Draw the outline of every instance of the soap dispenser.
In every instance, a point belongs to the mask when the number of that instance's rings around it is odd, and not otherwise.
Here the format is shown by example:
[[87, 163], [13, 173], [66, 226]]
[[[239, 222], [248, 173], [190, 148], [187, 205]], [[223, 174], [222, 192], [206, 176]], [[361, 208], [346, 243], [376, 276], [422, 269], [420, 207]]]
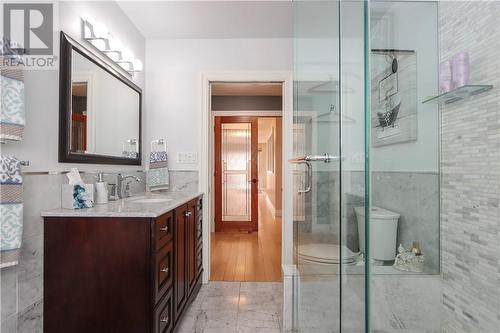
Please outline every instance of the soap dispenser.
[[103, 204], [108, 203], [108, 187], [106, 182], [104, 182], [104, 173], [99, 171], [98, 176], [98, 180], [95, 185], [96, 189], [96, 203], [99, 204]]

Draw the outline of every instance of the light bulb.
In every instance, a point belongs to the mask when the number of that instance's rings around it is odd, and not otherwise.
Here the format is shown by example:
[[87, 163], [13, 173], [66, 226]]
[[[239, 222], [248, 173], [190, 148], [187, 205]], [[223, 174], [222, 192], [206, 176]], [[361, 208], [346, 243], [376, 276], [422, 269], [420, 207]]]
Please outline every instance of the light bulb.
[[132, 53], [129, 49], [123, 49], [122, 52], [122, 60], [126, 62], [132, 62], [134, 58], [134, 57]]

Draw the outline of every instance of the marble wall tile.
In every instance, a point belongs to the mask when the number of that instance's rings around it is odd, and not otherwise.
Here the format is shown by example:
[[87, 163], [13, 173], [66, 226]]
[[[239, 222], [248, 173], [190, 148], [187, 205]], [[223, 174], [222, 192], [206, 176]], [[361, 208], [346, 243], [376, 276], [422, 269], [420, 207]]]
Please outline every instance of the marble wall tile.
[[17, 314], [17, 303], [18, 283], [17, 266], [12, 266], [1, 269], [1, 274], [0, 281], [1, 285], [0, 294], [0, 310], [1, 314], [0, 318], [2, 323], [10, 317]]
[[364, 332], [365, 326], [365, 305], [366, 301], [365, 288], [365, 278], [364, 274], [359, 274], [357, 275], [344, 273], [342, 280], [342, 306], [341, 313], [342, 319], [341, 324], [342, 328], [342, 332]]
[[299, 283], [297, 291], [296, 300], [298, 302], [297, 311], [294, 318], [300, 332], [339, 332], [340, 326], [340, 283], [339, 276], [334, 275], [328, 276], [303, 276], [299, 277]]
[[43, 333], [43, 322], [42, 318], [43, 312], [43, 300], [39, 299], [18, 314], [18, 333]]
[[169, 171], [170, 178], [170, 182], [169, 191], [189, 191], [194, 192], [199, 190], [198, 180], [199, 178], [199, 171], [174, 171]]
[[405, 332], [412, 330], [419, 332], [439, 332], [441, 328], [441, 284], [440, 277], [431, 275], [417, 276], [386, 275], [371, 277], [370, 282], [371, 304], [370, 302], [371, 320], [371, 328], [375, 331]]
[[21, 256], [18, 269], [18, 278], [19, 290], [18, 299], [19, 309], [24, 309], [33, 304], [33, 300], [41, 299], [43, 295], [43, 235], [38, 235], [23, 239], [23, 245], [21, 251]]
[[[370, 192], [372, 205], [392, 211], [400, 214], [398, 229], [397, 244], [401, 243], [407, 248], [411, 246], [413, 241], [419, 241], [422, 251], [426, 256], [426, 272], [433, 274], [439, 274], [440, 244], [440, 222], [439, 211], [440, 207], [439, 188], [439, 175], [435, 173], [395, 172], [371, 172], [371, 188]], [[353, 251], [357, 251], [359, 247], [357, 220], [354, 208], [364, 204], [364, 191], [359, 187], [350, 192], [344, 194], [343, 213], [346, 245]], [[350, 183], [364, 183], [364, 172], [355, 172], [351, 174]]]
[[4, 333], [17, 333], [17, 325], [18, 321], [17, 314], [11, 316], [1, 320], [0, 331]]
[[371, 199], [373, 205], [401, 214], [399, 221], [397, 244], [401, 243], [407, 248], [411, 247], [412, 241], [419, 241], [422, 252], [426, 255], [426, 271], [433, 274], [439, 274], [439, 234], [440, 230], [439, 213], [439, 177], [437, 173], [379, 172], [373, 172], [371, 179]]

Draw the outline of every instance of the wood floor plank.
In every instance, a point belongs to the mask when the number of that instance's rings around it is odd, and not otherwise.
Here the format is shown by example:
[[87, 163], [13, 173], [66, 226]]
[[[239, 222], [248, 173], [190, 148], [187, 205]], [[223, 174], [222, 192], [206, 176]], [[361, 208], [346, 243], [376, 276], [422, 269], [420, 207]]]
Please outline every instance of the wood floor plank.
[[211, 250], [211, 281], [247, 281], [251, 282], [270, 281], [281, 281], [281, 217], [273, 218], [271, 213], [267, 207], [264, 194], [259, 194], [259, 232], [250, 234], [242, 233], [212, 233]]

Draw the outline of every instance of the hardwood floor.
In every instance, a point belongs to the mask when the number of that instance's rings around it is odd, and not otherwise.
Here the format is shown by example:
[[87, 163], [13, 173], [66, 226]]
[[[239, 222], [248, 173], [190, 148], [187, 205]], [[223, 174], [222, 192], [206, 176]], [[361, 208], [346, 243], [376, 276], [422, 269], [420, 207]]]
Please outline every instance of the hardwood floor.
[[272, 216], [266, 205], [265, 199], [265, 195], [259, 193], [259, 231], [256, 233], [212, 233], [211, 242], [211, 281], [247, 281], [252, 282], [275, 281], [281, 281], [281, 217], [276, 217], [276, 221]]

